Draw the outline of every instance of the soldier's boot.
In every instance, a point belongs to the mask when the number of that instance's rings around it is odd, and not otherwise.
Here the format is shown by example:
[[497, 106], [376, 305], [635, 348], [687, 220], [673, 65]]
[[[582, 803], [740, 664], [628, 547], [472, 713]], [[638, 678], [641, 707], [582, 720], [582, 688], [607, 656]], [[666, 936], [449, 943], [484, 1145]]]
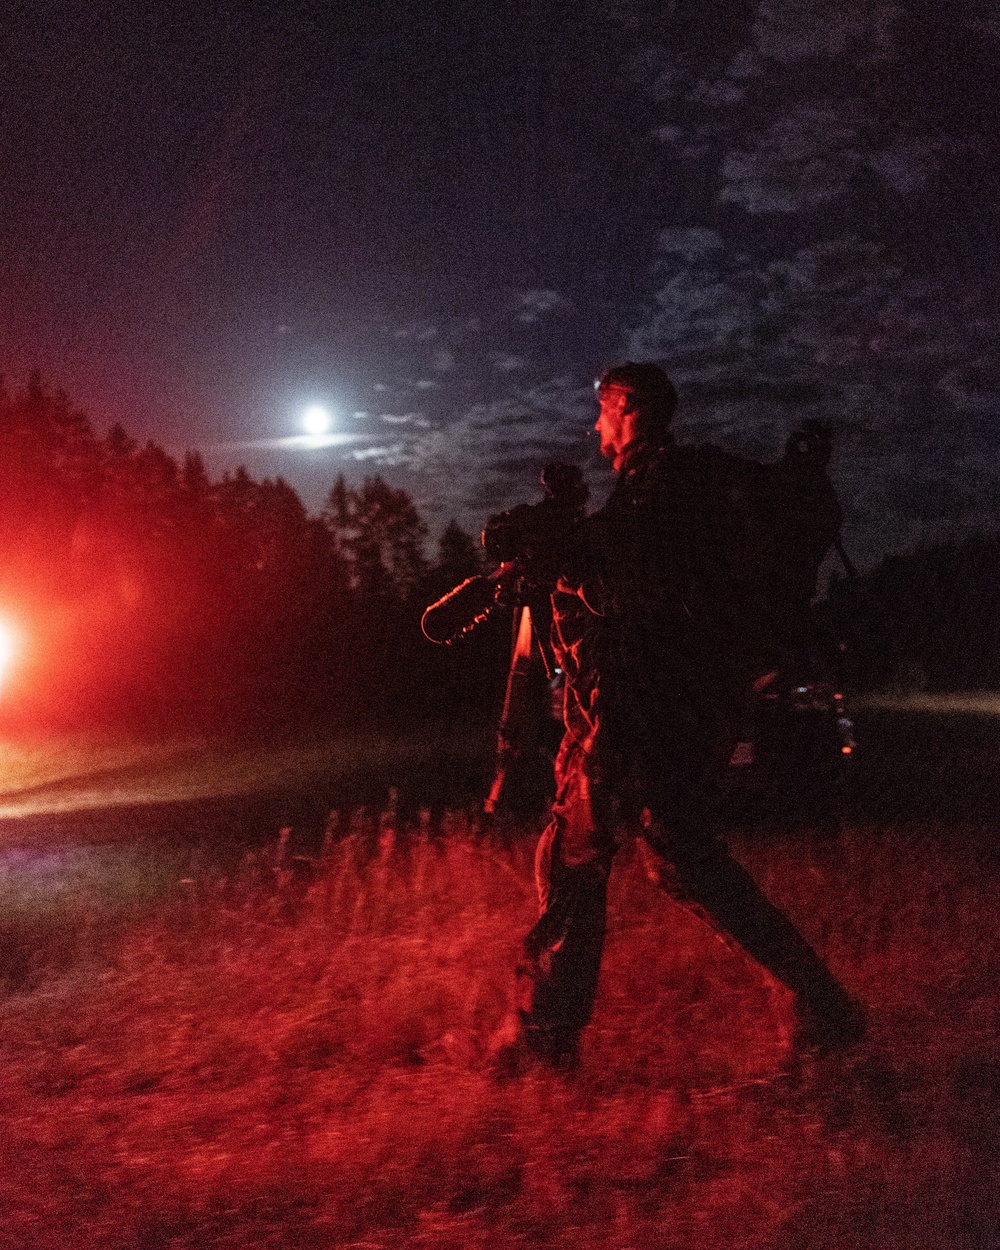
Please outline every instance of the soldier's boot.
[[580, 1032], [576, 1030], [563, 1027], [550, 1027], [533, 1025], [522, 1022], [521, 1037], [526, 1048], [539, 1061], [554, 1070], [569, 1073], [575, 1071], [579, 1065]]
[[861, 1005], [843, 991], [827, 1000], [805, 1002], [800, 999], [796, 1001], [797, 1023], [793, 1038], [795, 1052], [820, 1058], [845, 1052], [862, 1041], [867, 1033], [866, 1015]]
[[525, 1075], [530, 1071], [541, 1067], [564, 1074], [572, 1074], [579, 1067], [579, 1031], [573, 1029], [541, 1026], [530, 1023], [525, 1012], [517, 1012], [516, 1016], [506, 1021], [492, 1038], [488, 1051], [489, 1067], [498, 1079], [509, 1079]]

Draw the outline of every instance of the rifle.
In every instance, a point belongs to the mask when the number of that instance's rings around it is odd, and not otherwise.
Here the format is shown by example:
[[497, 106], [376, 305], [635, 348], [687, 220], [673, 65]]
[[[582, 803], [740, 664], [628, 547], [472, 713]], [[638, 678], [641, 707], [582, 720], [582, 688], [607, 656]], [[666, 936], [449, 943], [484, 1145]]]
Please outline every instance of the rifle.
[[540, 503], [520, 505], [490, 518], [481, 536], [487, 555], [498, 564], [492, 573], [468, 578], [425, 609], [420, 624], [425, 637], [436, 644], [451, 645], [483, 624], [497, 606], [527, 606], [533, 609], [534, 633], [546, 663], [546, 674], [552, 676], [553, 664], [548, 638], [550, 619], [549, 596], [558, 579], [563, 551], [583, 513], [589, 493], [577, 466], [556, 463], [546, 466], [540, 478], [546, 495]]
[[514, 607], [512, 652], [502, 712], [498, 728], [497, 770], [483, 810], [494, 813], [512, 764], [525, 754], [531, 739], [530, 727], [534, 720], [531, 692], [535, 655], [540, 655], [546, 678], [550, 680], [557, 674], [551, 643], [551, 593], [557, 582], [563, 554], [584, 511], [589, 492], [576, 465], [551, 464], [541, 474], [546, 497], [538, 503], [521, 505], [490, 518], [481, 539], [488, 555], [500, 563], [492, 573], [470, 577], [426, 609], [421, 620], [422, 631], [431, 641], [449, 646], [484, 623], [498, 605]]

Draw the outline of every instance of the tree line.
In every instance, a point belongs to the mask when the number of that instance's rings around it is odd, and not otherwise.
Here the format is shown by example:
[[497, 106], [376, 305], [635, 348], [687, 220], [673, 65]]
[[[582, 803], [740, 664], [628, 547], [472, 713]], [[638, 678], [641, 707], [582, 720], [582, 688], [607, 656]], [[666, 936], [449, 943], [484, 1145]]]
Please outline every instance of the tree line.
[[852, 685], [867, 690], [890, 688], [900, 693], [1000, 688], [1000, 533], [976, 530], [938, 542], [921, 544], [911, 550], [889, 554], [874, 567], [856, 579], [835, 579], [820, 611], [832, 633], [846, 643], [846, 673]]
[[408, 494], [373, 476], [357, 487], [337, 479], [319, 516], [310, 515], [292, 487], [279, 478], [257, 481], [241, 468], [214, 481], [196, 452], [177, 459], [151, 441], [141, 446], [118, 424], [102, 437], [66, 397], [34, 378], [20, 390], [0, 392], [0, 618], [16, 632], [15, 655], [0, 694], [0, 716], [8, 727], [119, 725], [161, 729], [187, 727], [247, 732], [334, 727], [408, 728], [441, 717], [487, 720], [493, 715], [503, 668], [504, 630], [488, 631], [453, 653], [425, 642], [418, 623], [425, 604], [480, 568], [479, 544], [453, 523], [444, 530], [433, 558], [427, 555], [427, 528]]
[[[155, 729], [197, 728], [243, 733], [364, 727], [405, 731], [443, 721], [475, 731], [496, 718], [510, 640], [503, 615], [452, 648], [434, 647], [422, 637], [418, 620], [425, 605], [483, 566], [478, 542], [451, 523], [428, 556], [428, 529], [409, 495], [375, 476], [354, 487], [337, 478], [319, 515], [310, 515], [294, 490], [280, 478], [257, 481], [242, 468], [213, 481], [196, 452], [177, 459], [151, 441], [141, 446], [118, 424], [102, 436], [64, 394], [48, 390], [37, 377], [15, 392], [0, 389], [0, 620], [16, 632], [14, 660], [0, 679], [0, 720], [7, 729], [108, 725]], [[1000, 579], [1000, 534], [978, 533], [888, 556], [856, 581], [835, 580], [822, 611], [832, 637], [848, 640], [848, 677], [862, 689], [890, 685], [943, 689], [1000, 687], [1000, 633], [996, 592]]]

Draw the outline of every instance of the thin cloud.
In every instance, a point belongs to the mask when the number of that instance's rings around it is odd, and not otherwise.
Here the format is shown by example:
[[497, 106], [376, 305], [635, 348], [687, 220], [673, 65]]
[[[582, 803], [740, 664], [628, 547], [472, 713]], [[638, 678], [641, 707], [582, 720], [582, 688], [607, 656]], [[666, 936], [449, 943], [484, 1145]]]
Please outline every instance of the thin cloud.
[[322, 434], [305, 434], [266, 439], [240, 441], [216, 444], [211, 447], [211, 451], [254, 450], [277, 451], [310, 450], [343, 447], [363, 440], [367, 436], [357, 433], [330, 432]]

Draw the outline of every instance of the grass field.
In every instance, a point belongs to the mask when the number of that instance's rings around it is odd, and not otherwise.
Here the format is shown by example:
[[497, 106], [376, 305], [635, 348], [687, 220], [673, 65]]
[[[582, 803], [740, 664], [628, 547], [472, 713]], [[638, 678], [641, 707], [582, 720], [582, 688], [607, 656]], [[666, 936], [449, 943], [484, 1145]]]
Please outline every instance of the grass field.
[[441, 829], [394, 830], [392, 818], [338, 829], [319, 858], [295, 859], [293, 842], [276, 843], [229, 869], [177, 850], [99, 847], [6, 856], [0, 887], [0, 1101], [0, 1246], [5, 1250], [235, 1248], [557, 1247], [576, 1250], [847, 1250], [982, 1250], [1000, 1246], [1000, 938], [997, 923], [998, 859], [986, 829], [851, 827], [824, 844], [801, 833], [736, 839], [734, 849], [871, 1011], [872, 1037], [846, 1059], [790, 1063], [788, 1002], [758, 969], [724, 947], [646, 881], [632, 847], [624, 846], [613, 878], [610, 937], [598, 1010], [575, 1078], [540, 1072], [498, 1082], [484, 1058], [489, 1038], [508, 1011], [516, 943], [534, 915], [528, 830], [488, 840], [456, 814]]

